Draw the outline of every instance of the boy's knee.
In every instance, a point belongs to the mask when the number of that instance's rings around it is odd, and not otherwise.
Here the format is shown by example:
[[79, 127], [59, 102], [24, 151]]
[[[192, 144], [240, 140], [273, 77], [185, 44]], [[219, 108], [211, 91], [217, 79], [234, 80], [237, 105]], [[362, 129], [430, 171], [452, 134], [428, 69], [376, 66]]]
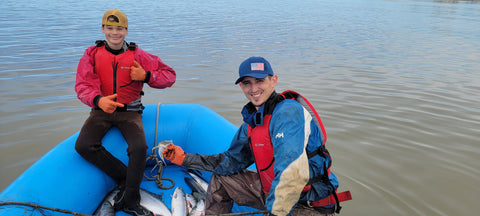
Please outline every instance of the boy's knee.
[[88, 149], [87, 145], [81, 144], [82, 143], [77, 141], [75, 145], [75, 148], [76, 152], [80, 154], [80, 155], [84, 155], [87, 151], [88, 153]]
[[130, 146], [128, 149], [129, 156], [130, 155], [134, 155], [145, 156], [147, 151], [147, 145], [137, 145], [135, 146]]

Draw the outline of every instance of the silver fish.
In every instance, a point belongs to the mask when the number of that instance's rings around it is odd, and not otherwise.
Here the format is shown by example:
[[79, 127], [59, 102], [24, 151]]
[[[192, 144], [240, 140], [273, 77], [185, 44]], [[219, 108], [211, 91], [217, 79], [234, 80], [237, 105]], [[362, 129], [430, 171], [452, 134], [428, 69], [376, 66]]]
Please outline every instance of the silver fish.
[[161, 197], [158, 195], [143, 189], [140, 189], [140, 197], [141, 195], [140, 205], [147, 209], [153, 213], [157, 216], [170, 216], [172, 215], [170, 211], [167, 206], [163, 203]]
[[95, 213], [94, 216], [115, 216], [115, 211], [113, 205], [109, 202], [103, 202], [99, 208]]
[[204, 200], [198, 200], [197, 203], [193, 209], [189, 212], [189, 216], [204, 216], [205, 214], [205, 204]]
[[182, 187], [177, 187], [174, 192], [172, 197], [171, 204], [171, 208], [172, 216], [186, 216], [187, 214], [187, 207], [186, 196]]
[[186, 196], [187, 209], [187, 213], [188, 212], [190, 213], [196, 205], [197, 203], [197, 201], [192, 194], [188, 193], [184, 196]]
[[198, 182], [191, 178], [185, 177], [184, 179], [187, 184], [192, 190], [192, 194], [197, 200], [200, 199], [205, 199], [206, 195], [206, 191], [198, 184]]
[[[153, 213], [157, 216], [171, 216], [171, 213], [167, 206], [162, 202], [162, 198], [158, 195], [143, 189], [140, 189], [140, 197], [141, 195], [140, 205], [147, 209]], [[114, 205], [114, 199], [115, 195], [119, 192], [119, 188], [115, 189], [106, 196], [104, 200], [99, 207], [95, 212], [94, 216], [115, 216]]]
[[101, 204], [94, 214], [96, 216], [113, 216], [115, 215], [115, 211], [113, 206], [114, 204], [114, 198], [119, 191], [118, 189], [115, 189], [112, 191], [106, 196]]
[[208, 182], [204, 180], [201, 176], [198, 175], [200, 174], [196, 174], [200, 171], [195, 171], [190, 169], [190, 170], [187, 171], [187, 172], [198, 184], [202, 189], [206, 192], [208, 188]]
[[153, 153], [156, 149], [157, 151], [157, 155], [162, 161], [166, 166], [166, 164], [165, 159], [163, 153], [163, 152], [166, 148], [172, 144], [173, 144], [172, 140], [166, 140], [159, 142], [159, 144], [152, 149]]

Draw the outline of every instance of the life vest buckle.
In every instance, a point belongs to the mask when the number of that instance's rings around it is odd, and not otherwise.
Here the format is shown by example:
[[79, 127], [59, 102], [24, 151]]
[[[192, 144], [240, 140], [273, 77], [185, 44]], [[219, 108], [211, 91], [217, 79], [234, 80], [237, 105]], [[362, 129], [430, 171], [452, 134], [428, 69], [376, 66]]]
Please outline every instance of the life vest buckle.
[[136, 48], [136, 44], [134, 42], [130, 42], [128, 46], [128, 49], [132, 51], [134, 51]]
[[312, 208], [314, 206], [311, 205], [311, 201], [307, 201], [306, 203], [308, 207]]
[[95, 43], [97, 47], [101, 47], [101, 46], [105, 45], [105, 40], [96, 40]]

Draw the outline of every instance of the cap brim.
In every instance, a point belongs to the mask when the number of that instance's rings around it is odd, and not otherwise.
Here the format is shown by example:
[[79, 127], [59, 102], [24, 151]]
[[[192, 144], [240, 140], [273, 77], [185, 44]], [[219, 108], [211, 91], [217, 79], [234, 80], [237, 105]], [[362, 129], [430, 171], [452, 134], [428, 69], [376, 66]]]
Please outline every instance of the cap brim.
[[253, 73], [249, 73], [251, 74], [247, 74], [241, 77], [236, 80], [235, 84], [237, 84], [243, 80], [243, 78], [247, 77], [251, 77], [259, 79], [262, 79], [268, 76], [268, 74], [263, 74]]

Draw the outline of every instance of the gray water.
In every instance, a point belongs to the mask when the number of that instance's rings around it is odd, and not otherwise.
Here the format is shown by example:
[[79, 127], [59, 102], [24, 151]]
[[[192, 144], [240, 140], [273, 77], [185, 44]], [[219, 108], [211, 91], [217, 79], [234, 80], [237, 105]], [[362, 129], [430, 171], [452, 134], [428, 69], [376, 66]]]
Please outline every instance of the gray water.
[[146, 88], [143, 102], [148, 104], [167, 103], [195, 103], [207, 106], [236, 125], [241, 125], [240, 109], [247, 102], [239, 88], [233, 84], [240, 62], [251, 56], [266, 56], [279, 76], [278, 92], [288, 89], [296, 90], [310, 99], [320, 113], [328, 135], [327, 145], [334, 158], [333, 170], [339, 178], [342, 190], [351, 190], [354, 200], [343, 203], [342, 215], [474, 215], [480, 199], [480, 105], [480, 1], [385, 0], [301, 1], [288, 0], [262, 1], [247, 0], [239, 1], [96, 1], [45, 1], [5, 0], [0, 5], [0, 98], [1, 135], [0, 152], [0, 190], [4, 189], [27, 168], [57, 144], [80, 129], [90, 109], [78, 100], [73, 89], [77, 64], [85, 48], [104, 38], [100, 30], [100, 21], [104, 11], [115, 7], [125, 12], [129, 19], [129, 34], [126, 40], [136, 42], [142, 48], [158, 56], [177, 71], [178, 79], [172, 88], [161, 90]]

